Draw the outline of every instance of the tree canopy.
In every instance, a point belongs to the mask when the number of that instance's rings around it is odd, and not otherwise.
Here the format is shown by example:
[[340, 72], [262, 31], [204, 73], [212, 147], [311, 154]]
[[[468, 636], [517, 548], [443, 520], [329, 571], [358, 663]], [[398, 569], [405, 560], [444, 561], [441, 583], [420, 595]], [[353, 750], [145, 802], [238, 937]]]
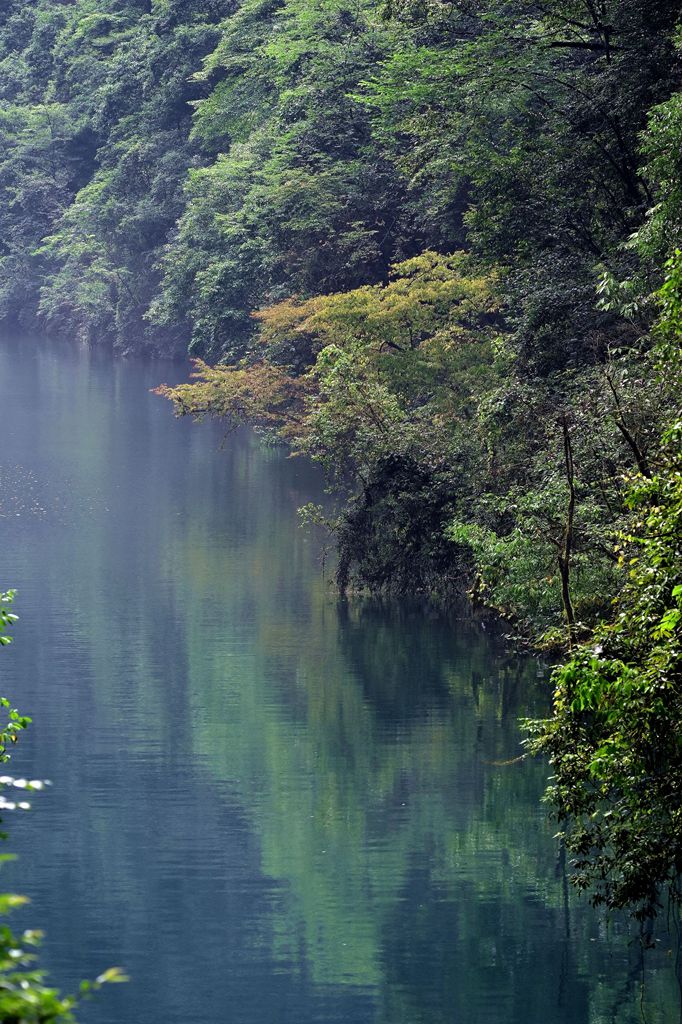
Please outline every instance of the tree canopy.
[[197, 361], [190, 382], [160, 389], [180, 413], [250, 423], [322, 464], [338, 500], [333, 516], [309, 507], [304, 514], [327, 521], [338, 545], [337, 581], [342, 591], [464, 593], [507, 617], [517, 636], [570, 656], [557, 678], [556, 712], [538, 739], [559, 773], [553, 794], [576, 858], [576, 878], [595, 883], [606, 902], [649, 912], [659, 887], [679, 870], [679, 769], [673, 735], [679, 724], [677, 534], [679, 489], [682, 200], [679, 0], [443, 0], [357, 0], [73, 0], [9, 0], [0, 11], [0, 316], [124, 351], [189, 352]]

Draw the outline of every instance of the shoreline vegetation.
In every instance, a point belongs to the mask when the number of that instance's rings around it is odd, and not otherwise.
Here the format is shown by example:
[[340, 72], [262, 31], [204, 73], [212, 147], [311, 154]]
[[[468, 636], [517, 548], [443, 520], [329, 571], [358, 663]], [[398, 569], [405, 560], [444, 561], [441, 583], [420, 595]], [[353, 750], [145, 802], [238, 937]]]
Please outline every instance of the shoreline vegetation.
[[[24, 929], [21, 934], [14, 933], [7, 924], [1, 924], [0, 929], [0, 1020], [5, 1024], [47, 1024], [58, 1021], [62, 1024], [76, 1024], [72, 1011], [84, 1000], [108, 983], [126, 981], [125, 975], [117, 968], [108, 968], [93, 982], [81, 982], [78, 996], [63, 996], [46, 982], [46, 973], [34, 965], [43, 935], [36, 929]], [[11, 760], [10, 750], [32, 721], [14, 709], [6, 697], [0, 697], [0, 707], [7, 720], [0, 729], [0, 766]], [[16, 794], [12, 800], [0, 794], [0, 810], [4, 816], [7, 812], [26, 811], [32, 807], [26, 797], [45, 788], [45, 781], [16, 778], [5, 774], [0, 779], [0, 788], [14, 790]], [[13, 642], [8, 630], [12, 628], [18, 617], [12, 610], [15, 592], [10, 590], [0, 593], [0, 648]], [[12, 893], [0, 893], [0, 916], [4, 917], [26, 905], [30, 901], [24, 896]], [[1, 854], [0, 864], [14, 858], [11, 854]], [[7, 832], [1, 831], [0, 839], [7, 839]]]
[[391, 594], [469, 592], [542, 648], [562, 652], [552, 719], [534, 726], [530, 749], [548, 754], [555, 775], [548, 797], [560, 820], [576, 884], [610, 907], [627, 907], [643, 921], [658, 913], [663, 892], [679, 907], [682, 866], [682, 366], [682, 37], [679, 3], [672, 0], [451, 0], [357, 0], [75, 0], [9, 0], [1, 13], [0, 317], [121, 351], [188, 352], [196, 361], [190, 383], [157, 389], [181, 414], [251, 424], [320, 464], [343, 505], [331, 522], [320, 507], [304, 507], [303, 518], [329, 526], [337, 542], [339, 589]]

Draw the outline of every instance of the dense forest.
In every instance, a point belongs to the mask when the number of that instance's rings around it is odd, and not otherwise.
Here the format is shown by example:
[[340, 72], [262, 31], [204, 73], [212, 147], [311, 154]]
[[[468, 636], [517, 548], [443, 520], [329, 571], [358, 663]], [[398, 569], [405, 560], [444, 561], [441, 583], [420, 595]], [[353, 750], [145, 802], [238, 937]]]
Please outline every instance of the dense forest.
[[189, 351], [196, 359], [193, 382], [161, 390], [181, 413], [252, 424], [322, 464], [338, 501], [335, 513], [309, 505], [302, 516], [326, 523], [336, 540], [340, 591], [464, 594], [506, 616], [518, 636], [570, 656], [558, 677], [554, 720], [537, 728], [532, 744], [552, 757], [556, 778], [552, 796], [564, 822], [579, 885], [597, 885], [597, 899], [652, 914], [662, 885], [675, 889], [682, 869], [682, 750], [682, 431], [680, 353], [682, 329], [682, 50], [679, 0], [388, 0], [73, 0], [4, 0], [0, 17], [0, 313], [6, 321], [115, 348], [170, 356]]
[[339, 538], [341, 588], [446, 591], [475, 582], [477, 595], [550, 643], [563, 622], [590, 625], [607, 611], [621, 579], [613, 539], [629, 520], [623, 477], [636, 470], [650, 477], [679, 397], [669, 351], [661, 374], [659, 336], [671, 327], [679, 278], [679, 141], [682, 130], [675, 2], [449, 3], [388, 8], [369, 3], [131, 3], [89, 2], [6, 4], [2, 19], [2, 123], [0, 310], [5, 317], [121, 349], [193, 354], [220, 367], [199, 366], [199, 383], [174, 395], [180, 409], [258, 422], [321, 462], [347, 502], [332, 527]]

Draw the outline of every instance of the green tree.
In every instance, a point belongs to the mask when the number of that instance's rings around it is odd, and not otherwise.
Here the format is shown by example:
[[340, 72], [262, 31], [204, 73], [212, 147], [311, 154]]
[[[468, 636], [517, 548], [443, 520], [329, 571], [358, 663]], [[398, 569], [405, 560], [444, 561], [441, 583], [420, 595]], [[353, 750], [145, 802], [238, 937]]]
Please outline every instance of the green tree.
[[[562, 824], [562, 835], [573, 859], [573, 881], [581, 888], [591, 888], [594, 902], [631, 910], [640, 919], [654, 917], [666, 893], [676, 908], [682, 897], [682, 659], [682, 420], [679, 411], [665, 433], [660, 454], [648, 474], [634, 475], [629, 485], [627, 502], [634, 515], [620, 543], [620, 568], [626, 580], [617, 603], [614, 621], [602, 624], [556, 675], [553, 717], [545, 723], [536, 723], [532, 749], [549, 754], [554, 776], [547, 796]], [[666, 281], [659, 294], [661, 315], [658, 331], [662, 372], [680, 371], [682, 312], [682, 254], [678, 251], [668, 263]]]
[[547, 795], [557, 810], [567, 847], [573, 855], [573, 879], [579, 887], [593, 889], [593, 901], [614, 908], [628, 907], [639, 916], [655, 915], [665, 889], [676, 903], [681, 899], [682, 851], [682, 751], [679, 740], [682, 715], [682, 463], [679, 454], [682, 437], [682, 422], [675, 423], [665, 436], [666, 456], [653, 478], [632, 483], [630, 502], [637, 515], [634, 532], [627, 536], [622, 566], [629, 578], [619, 599], [615, 622], [602, 626], [557, 674], [553, 718], [545, 724], [533, 748], [549, 754], [555, 779]]

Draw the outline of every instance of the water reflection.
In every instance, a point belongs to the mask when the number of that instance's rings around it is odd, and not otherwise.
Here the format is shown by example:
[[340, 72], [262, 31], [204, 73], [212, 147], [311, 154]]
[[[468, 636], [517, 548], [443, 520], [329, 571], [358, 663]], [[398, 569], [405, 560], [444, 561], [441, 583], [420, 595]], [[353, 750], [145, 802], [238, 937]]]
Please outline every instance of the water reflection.
[[[619, 926], [609, 933], [587, 907], [566, 898], [564, 871], [538, 798], [547, 772], [540, 763], [499, 764], [519, 754], [518, 715], [542, 712], [547, 690], [533, 663], [513, 657], [498, 639], [462, 618], [442, 618], [421, 607], [337, 601], [320, 572], [317, 540], [297, 529], [295, 508], [320, 494], [315, 472], [242, 433], [219, 451], [220, 431], [173, 421], [164, 403], [148, 394], [160, 369], [41, 345], [0, 348], [0, 392], [9, 432], [0, 469], [3, 577], [20, 588], [18, 643], [2, 656], [3, 686], [37, 721], [21, 753], [21, 770], [56, 780], [36, 814], [14, 827], [13, 844], [22, 854], [17, 881], [35, 900], [27, 921], [47, 926], [49, 966], [68, 983], [115, 963], [127, 967], [133, 982], [105, 993], [84, 1015], [93, 1024], [272, 1024], [375, 1024], [443, 1024], [453, 1022], [594, 1024], [638, 1021], [639, 955]], [[662, 956], [650, 960], [646, 992], [650, 1021], [676, 1020], [673, 976]]]

